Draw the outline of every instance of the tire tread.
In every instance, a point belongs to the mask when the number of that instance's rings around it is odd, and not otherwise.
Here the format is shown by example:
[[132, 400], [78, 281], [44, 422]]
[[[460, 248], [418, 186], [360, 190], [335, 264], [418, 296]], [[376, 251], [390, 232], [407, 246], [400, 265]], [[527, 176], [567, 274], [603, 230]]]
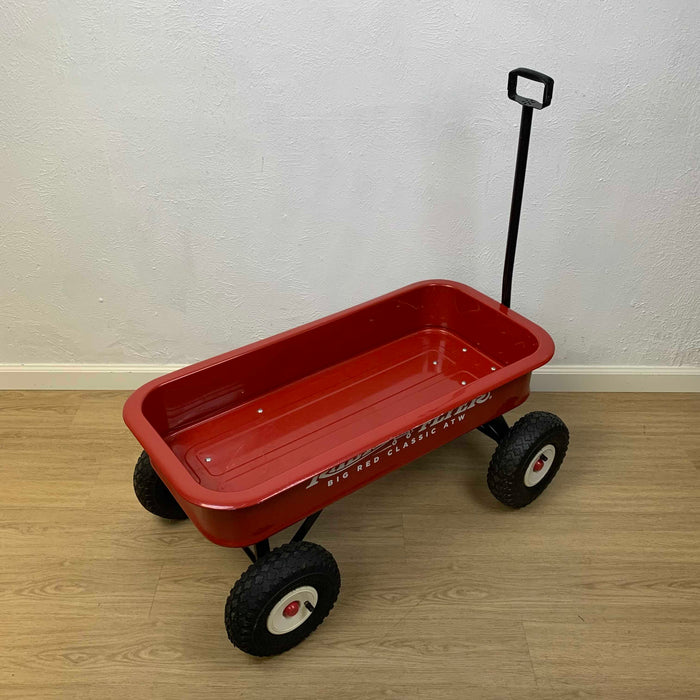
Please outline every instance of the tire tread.
[[[327, 616], [334, 606], [340, 586], [340, 575], [334, 557], [321, 546], [307, 541], [283, 544], [250, 565], [232, 588], [225, 607], [225, 623], [229, 640], [242, 651], [255, 656], [268, 656], [285, 651], [306, 638]], [[305, 624], [296, 630], [285, 635], [280, 635], [273, 648], [263, 648], [256, 639], [256, 627], [263, 623], [259, 618], [272, 597], [284, 585], [308, 573], [323, 573], [336, 582], [335, 591], [329, 606], [322, 607], [313, 624]], [[294, 640], [290, 646], [285, 643], [290, 640]]]
[[182, 520], [188, 518], [179, 504], [169, 491], [153, 468], [148, 454], [143, 451], [136, 463], [133, 476], [133, 484], [135, 495], [143, 507], [152, 514], [165, 519], [176, 520]]
[[[521, 508], [527, 505], [540, 495], [555, 476], [567, 452], [569, 437], [568, 429], [562, 420], [554, 414], [542, 411], [536, 411], [526, 414], [513, 425], [508, 434], [498, 445], [489, 464], [487, 483], [493, 495], [502, 503], [513, 508]], [[525, 461], [536, 446], [545, 444], [549, 438], [557, 441], [555, 463], [541, 483], [534, 487], [524, 487], [520, 473], [523, 469]]]

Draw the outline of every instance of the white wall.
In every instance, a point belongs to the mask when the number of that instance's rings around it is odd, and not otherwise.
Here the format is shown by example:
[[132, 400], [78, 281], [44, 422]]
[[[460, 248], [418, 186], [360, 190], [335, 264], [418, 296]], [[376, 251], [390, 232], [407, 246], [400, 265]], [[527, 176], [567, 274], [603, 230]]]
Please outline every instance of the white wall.
[[545, 0], [523, 3], [506, 0], [343, 0], [332, 2], [153, 0], [6, 1], [0, 11], [0, 236], [0, 362], [189, 362], [226, 350], [429, 276], [455, 278], [498, 297], [520, 108], [505, 97], [506, 73], [520, 64], [550, 73], [556, 81], [553, 105], [535, 116], [512, 306], [548, 328], [558, 345], [555, 363], [676, 365], [700, 363], [698, 314], [700, 110], [698, 96], [700, 4], [692, 0]]

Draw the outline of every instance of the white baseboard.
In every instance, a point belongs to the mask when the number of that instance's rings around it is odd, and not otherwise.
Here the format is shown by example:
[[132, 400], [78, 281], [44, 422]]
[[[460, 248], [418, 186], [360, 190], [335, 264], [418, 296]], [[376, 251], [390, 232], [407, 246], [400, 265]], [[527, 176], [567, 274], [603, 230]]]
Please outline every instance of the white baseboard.
[[680, 367], [660, 366], [616, 366], [554, 365], [542, 367], [534, 372], [531, 384], [532, 391], [601, 392], [700, 392], [700, 367], [684, 366]]
[[[554, 365], [541, 368], [533, 374], [532, 391], [603, 392], [700, 392], [700, 367], [632, 366], [614, 366]], [[182, 365], [82, 364], [0, 364], [0, 390], [132, 390], [152, 379], [179, 368]]]
[[169, 372], [179, 369], [183, 365], [127, 364], [0, 364], [0, 390], [133, 390], [147, 382]]

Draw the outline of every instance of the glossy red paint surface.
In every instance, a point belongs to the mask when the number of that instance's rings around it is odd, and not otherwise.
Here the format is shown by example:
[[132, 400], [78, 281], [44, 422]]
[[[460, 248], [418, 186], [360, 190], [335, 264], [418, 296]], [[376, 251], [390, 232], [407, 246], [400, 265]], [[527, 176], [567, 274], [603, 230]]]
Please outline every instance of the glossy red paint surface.
[[283, 611], [283, 617], [292, 617], [298, 613], [301, 604], [297, 601], [293, 601], [286, 606]]
[[[528, 397], [530, 371], [550, 360], [554, 345], [544, 330], [469, 287], [453, 282], [438, 280], [418, 283], [345, 311], [159, 378], [136, 391], [125, 404], [124, 420], [150, 456], [155, 468], [192, 520], [209, 539], [232, 547], [255, 543], [393, 469], [515, 407]], [[396, 450], [384, 444], [450, 411], [462, 410], [438, 432], [421, 429], [414, 443]], [[359, 461], [343, 468], [353, 457], [372, 450], [370, 465], [358, 471]], [[337, 469], [336, 480], [328, 475]]]

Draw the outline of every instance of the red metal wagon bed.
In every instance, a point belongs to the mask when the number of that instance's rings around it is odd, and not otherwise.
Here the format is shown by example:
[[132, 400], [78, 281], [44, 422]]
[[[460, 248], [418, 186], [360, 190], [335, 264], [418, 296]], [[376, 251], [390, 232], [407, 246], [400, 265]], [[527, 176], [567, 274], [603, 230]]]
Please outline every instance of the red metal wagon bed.
[[[542, 412], [530, 413], [509, 429], [503, 415], [527, 399], [531, 372], [551, 359], [555, 346], [546, 331], [510, 309], [510, 289], [532, 111], [550, 104], [552, 79], [524, 68], [509, 75], [509, 96], [524, 105], [501, 304], [463, 284], [444, 280], [422, 281], [328, 317], [166, 375], [143, 386], [127, 399], [123, 419], [145, 449], [134, 471], [134, 488], [143, 506], [163, 518], [189, 518], [207, 538], [220, 545], [243, 548], [254, 562], [233, 588], [226, 607], [226, 626], [231, 641], [249, 654], [268, 655], [290, 649], [320, 624], [335, 602], [341, 582], [335, 561], [321, 546], [302, 541], [323, 507], [476, 427], [499, 443], [488, 471], [488, 484], [498, 499], [517, 508], [535, 499], [553, 478], [566, 452], [569, 432], [558, 417]], [[515, 94], [519, 75], [545, 84], [542, 103]], [[301, 527], [290, 544], [270, 550], [269, 537], [301, 520]]]

